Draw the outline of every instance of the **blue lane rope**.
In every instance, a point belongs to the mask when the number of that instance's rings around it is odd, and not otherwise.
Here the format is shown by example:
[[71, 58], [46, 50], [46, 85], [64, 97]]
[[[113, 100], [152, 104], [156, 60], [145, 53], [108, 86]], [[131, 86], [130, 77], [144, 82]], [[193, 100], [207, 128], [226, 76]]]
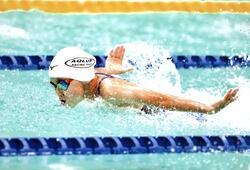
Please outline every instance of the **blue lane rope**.
[[46, 138], [41, 137], [35, 138], [20, 138], [16, 137], [12, 138], [0, 138], [0, 156], [14, 156], [59, 155], [80, 155], [103, 154], [136, 154], [159, 153], [190, 153], [213, 152], [235, 152], [244, 153], [250, 151], [250, 136], [148, 136], [136, 137], [130, 136], [132, 137], [72, 137], [62, 138], [64, 137]]
[[[204, 56], [199, 56], [195, 55], [189, 56], [180, 55], [176, 56], [172, 56], [171, 60], [173, 61], [177, 68], [183, 68], [198, 67], [202, 68], [223, 67], [229, 67], [236, 66], [243, 67], [250, 66], [250, 56], [240, 57], [242, 56], [214, 56], [210, 55]], [[54, 56], [50, 55], [45, 55], [37, 56], [39, 55], [27, 56], [11, 56], [3, 55], [5, 56], [0, 56], [0, 70], [3, 69], [10, 69], [31, 70], [44, 69], [48, 69], [50, 63]], [[105, 66], [106, 56], [95, 56], [97, 60], [96, 68], [97, 67], [103, 67]]]

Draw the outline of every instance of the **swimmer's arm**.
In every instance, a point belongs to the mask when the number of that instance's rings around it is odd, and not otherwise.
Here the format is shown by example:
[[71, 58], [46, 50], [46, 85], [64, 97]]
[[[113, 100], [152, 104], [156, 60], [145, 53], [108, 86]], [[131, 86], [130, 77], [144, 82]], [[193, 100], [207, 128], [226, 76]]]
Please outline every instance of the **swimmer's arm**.
[[159, 94], [155, 95], [154, 93], [156, 92], [151, 92], [147, 95], [139, 96], [143, 102], [149, 105], [153, 105], [164, 109], [180, 111], [195, 112], [204, 113], [208, 114], [213, 113], [214, 107], [209, 105], [204, 104], [197, 101], [186, 99], [182, 97], [175, 96], [166, 94]]
[[112, 88], [106, 88], [104, 96], [104, 98], [110, 98], [117, 99], [130, 100], [136, 102], [141, 102], [142, 104], [151, 105], [165, 109], [171, 110], [184, 111], [198, 112], [200, 113], [211, 114], [215, 113], [236, 99], [237, 89], [231, 90], [229, 90], [223, 99], [218, 101], [211, 105], [209, 105], [195, 101], [176, 96], [165, 94], [160, 93], [155, 91], [149, 90], [139, 87], [134, 84], [126, 82], [124, 82], [122, 86], [119, 85], [114, 82]]
[[113, 65], [112, 67], [109, 66], [105, 67], [95, 68], [95, 72], [98, 73], [113, 74], [117, 74], [115, 75], [121, 74], [132, 71], [133, 69], [134, 68], [130, 68], [126, 69], [122, 68], [119, 66], [117, 67]]
[[213, 108], [204, 104], [194, 101], [175, 96], [170, 95], [146, 89], [140, 87], [135, 84], [125, 81], [114, 79], [105, 82], [106, 86], [102, 88], [102, 98], [110, 100], [110, 99], [114, 100], [123, 101], [127, 101], [144, 104], [147, 105], [151, 105], [165, 109], [172, 110], [185, 111], [189, 111], [206, 113], [211, 112]]
[[101, 68], [96, 68], [95, 71], [100, 73], [111, 74], [121, 74], [132, 71], [134, 69], [132, 68], [123, 68], [123, 66], [122, 66], [125, 50], [126, 49], [122, 46], [117, 46], [117, 47], [111, 50], [109, 54], [107, 59], [106, 60], [106, 66]]
[[160, 107], [164, 109], [176, 110], [181, 111], [187, 111], [203, 113], [208, 114], [213, 114], [225, 107], [232, 102], [237, 99], [237, 97], [238, 89], [230, 89], [226, 94], [223, 99], [220, 100], [211, 105], [204, 104], [197, 101], [186, 99], [181, 97], [163, 94], [160, 94], [156, 95], [155, 92], [151, 92], [146, 95], [142, 96], [142, 100], [149, 104], [152, 104], [156, 106]]

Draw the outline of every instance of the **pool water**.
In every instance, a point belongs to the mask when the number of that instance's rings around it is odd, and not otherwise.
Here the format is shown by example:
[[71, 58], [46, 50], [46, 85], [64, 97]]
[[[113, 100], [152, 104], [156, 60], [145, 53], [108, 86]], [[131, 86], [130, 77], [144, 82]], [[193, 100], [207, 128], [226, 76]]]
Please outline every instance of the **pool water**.
[[212, 154], [165, 154], [137, 155], [108, 155], [86, 156], [67, 156], [65, 157], [61, 156], [37, 157], [9, 157], [0, 159], [1, 169], [30, 169], [35, 170], [39, 169], [62, 170], [129, 170], [150, 170], [154, 169], [161, 170], [171, 169], [176, 170], [184, 170], [182, 169], [191, 170], [205, 169], [214, 170], [222, 169], [231, 170], [239, 169], [245, 170], [249, 170], [249, 161], [250, 157], [249, 154], [239, 154], [235, 156], [237, 154], [229, 153], [214, 153]]
[[[117, 108], [99, 99], [94, 102], [90, 101], [84, 101], [75, 108], [71, 109], [60, 106], [55, 94], [48, 81], [48, 74], [46, 70], [34, 71], [19, 71], [15, 70], [9, 71], [4, 70], [0, 71], [1, 88], [0, 93], [0, 102], [1, 116], [0, 121], [1, 137], [62, 136], [114, 136], [157, 135], [246, 135], [250, 133], [249, 123], [250, 119], [248, 104], [250, 99], [250, 68], [245, 68], [185, 69], [176, 70], [174, 66], [167, 58], [169, 53], [173, 54], [220, 55], [238, 55], [245, 56], [250, 53], [250, 14], [231, 14], [165, 13], [147, 14], [89, 15], [71, 14], [67, 15], [49, 14], [37, 11], [24, 12], [20, 11], [0, 13], [0, 41], [0, 55], [8, 55], [55, 54], [57, 50], [66, 46], [79, 46], [93, 54], [103, 54], [117, 44], [121, 43], [125, 44], [127, 51], [124, 65], [129, 66], [128, 59], [137, 61], [134, 71], [121, 76], [129, 80], [152, 89], [182, 96], [208, 103], [215, 101], [222, 97], [228, 88], [240, 87], [240, 95], [239, 99], [215, 115], [203, 115], [194, 113], [162, 111], [153, 115], [148, 115], [131, 108]], [[45, 157], [0, 158], [0, 169], [129, 169], [249, 169], [250, 159], [249, 154], [219, 153], [215, 154], [164, 154], [121, 156], [73, 156], [63, 157], [59, 156]], [[153, 63], [153, 68], [146, 69], [148, 62]], [[163, 64], [159, 64], [158, 60], [163, 60]]]
[[[108, 104], [99, 99], [94, 102], [90, 101], [84, 101], [75, 108], [71, 109], [60, 106], [60, 105], [53, 89], [48, 82], [47, 71], [1, 71], [0, 78], [2, 88], [0, 95], [1, 118], [0, 120], [1, 136], [81, 136], [136, 135], [199, 135], [248, 134], [250, 133], [248, 108], [250, 79], [250, 68], [235, 68], [221, 69], [202, 69], [178, 70], [180, 75], [180, 80], [182, 88], [182, 95], [194, 99], [209, 103], [218, 99], [224, 94], [227, 88], [241, 86], [242, 92], [238, 100], [233, 103], [216, 115], [200, 116], [200, 114], [180, 112], [164, 112], [154, 115], [149, 115], [143, 114], [139, 111], [131, 108], [118, 108]], [[60, 127], [64, 127], [63, 131]]]
[[36, 11], [26, 12], [18, 11], [0, 13], [0, 37], [3, 43], [0, 44], [0, 52], [3, 54], [15, 54], [19, 55], [36, 54], [54, 54], [60, 49], [66, 46], [78, 45], [87, 50], [93, 54], [104, 54], [110, 48], [117, 44], [124, 43], [129, 43], [139, 41], [152, 42], [157, 43], [161, 46], [169, 49], [171, 53], [177, 54], [194, 55], [203, 55], [207, 54], [212, 55], [244, 55], [249, 54], [250, 50], [250, 25], [250, 14], [232, 14], [228, 13], [212, 14], [186, 13], [161, 13], [131, 14], [102, 14], [98, 15], [70, 14], [61, 15], [57, 14], [50, 14]]

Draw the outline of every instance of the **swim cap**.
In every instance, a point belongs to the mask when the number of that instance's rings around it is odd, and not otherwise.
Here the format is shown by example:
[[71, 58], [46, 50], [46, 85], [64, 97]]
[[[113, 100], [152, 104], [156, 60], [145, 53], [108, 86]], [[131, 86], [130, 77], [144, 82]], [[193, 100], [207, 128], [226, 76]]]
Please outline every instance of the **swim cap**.
[[91, 80], [95, 77], [95, 73], [94, 68], [96, 61], [95, 57], [88, 53], [77, 47], [67, 47], [58, 51], [56, 55], [51, 62], [49, 68], [49, 76], [53, 78], [68, 78], [77, 80], [85, 82], [89, 82]]

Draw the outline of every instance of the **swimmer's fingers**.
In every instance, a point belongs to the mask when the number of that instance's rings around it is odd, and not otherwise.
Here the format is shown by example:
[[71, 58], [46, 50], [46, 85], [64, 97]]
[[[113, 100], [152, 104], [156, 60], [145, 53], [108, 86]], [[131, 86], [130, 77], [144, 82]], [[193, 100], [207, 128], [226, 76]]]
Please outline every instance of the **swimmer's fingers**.
[[125, 48], [122, 46], [117, 46], [115, 49], [114, 59], [115, 58], [116, 58], [118, 63], [121, 64], [122, 64], [123, 59], [125, 51]]
[[119, 55], [118, 55], [120, 58], [121, 59], [121, 63], [122, 63], [124, 56], [125, 52], [125, 48], [122, 46], [120, 46], [119, 53]]
[[239, 89], [237, 88], [232, 91], [232, 96], [231, 100], [232, 102], [236, 100], [237, 98], [238, 100], [239, 95], [238, 91], [239, 93]]
[[233, 89], [228, 90], [228, 91], [224, 97], [224, 99], [225, 101], [230, 103], [231, 102], [232, 102], [238, 98], [238, 93], [239, 89], [237, 88]]
[[118, 46], [116, 47], [110, 51], [109, 55], [107, 60], [108, 60], [109, 63], [116, 64], [122, 64], [123, 58], [124, 57], [125, 49], [123, 46]]
[[122, 46], [118, 46], [116, 47], [110, 51], [110, 56], [112, 57], [116, 57], [116, 58], [122, 55], [122, 53], [124, 49], [124, 47]]
[[114, 53], [114, 49], [112, 49], [109, 53], [108, 57], [112, 57]]

